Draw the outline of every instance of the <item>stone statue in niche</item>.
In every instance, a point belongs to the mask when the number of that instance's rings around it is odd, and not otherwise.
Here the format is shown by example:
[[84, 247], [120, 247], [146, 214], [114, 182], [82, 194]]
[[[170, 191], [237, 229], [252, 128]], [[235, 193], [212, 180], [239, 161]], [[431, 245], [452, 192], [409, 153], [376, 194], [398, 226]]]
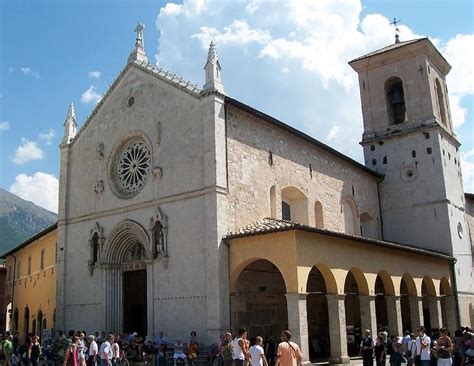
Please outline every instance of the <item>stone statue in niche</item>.
[[152, 252], [153, 258], [160, 258], [168, 256], [167, 247], [167, 241], [168, 223], [167, 216], [163, 213], [159, 207], [158, 207], [155, 214], [151, 219], [150, 227], [151, 231], [152, 243]]
[[153, 257], [156, 258], [158, 257], [159, 253], [164, 253], [165, 249], [164, 244], [164, 239], [163, 228], [162, 224], [160, 220], [157, 220], [154, 225], [153, 230]]

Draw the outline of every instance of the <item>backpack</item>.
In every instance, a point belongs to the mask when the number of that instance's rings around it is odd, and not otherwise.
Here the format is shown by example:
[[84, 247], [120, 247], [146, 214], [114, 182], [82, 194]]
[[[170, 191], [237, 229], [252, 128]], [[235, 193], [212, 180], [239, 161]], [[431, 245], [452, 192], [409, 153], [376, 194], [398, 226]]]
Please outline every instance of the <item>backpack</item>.
[[34, 344], [32, 348], [31, 353], [32, 358], [36, 358], [35, 359], [39, 357], [41, 353], [41, 349], [39, 344]]

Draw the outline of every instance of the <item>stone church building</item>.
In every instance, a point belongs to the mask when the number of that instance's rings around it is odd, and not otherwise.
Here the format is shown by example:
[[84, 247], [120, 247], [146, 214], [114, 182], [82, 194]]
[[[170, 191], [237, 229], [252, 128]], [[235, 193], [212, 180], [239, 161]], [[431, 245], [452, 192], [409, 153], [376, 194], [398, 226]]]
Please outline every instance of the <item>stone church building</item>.
[[347, 363], [356, 350], [361, 330], [385, 327], [394, 335], [422, 324], [432, 329], [446, 324], [451, 330], [474, 323], [473, 255], [472, 246], [474, 197], [463, 192], [458, 140], [454, 134], [445, 78], [451, 66], [427, 38], [398, 42], [349, 62], [350, 66], [358, 73], [364, 124], [363, 142], [365, 166], [290, 126], [227, 95], [221, 80], [221, 69], [215, 47], [211, 42], [205, 68], [205, 83], [202, 89], [148, 62], [143, 43], [143, 28], [139, 23], [135, 46], [124, 69], [79, 130], [72, 105], [65, 121], [61, 152], [57, 262], [57, 289], [56, 328], [140, 333], [154, 336], [163, 330], [169, 339], [186, 338], [193, 329], [203, 343], [214, 341], [226, 330], [247, 327], [251, 336], [276, 337], [287, 327], [301, 345], [305, 360], [327, 358], [334, 363]]

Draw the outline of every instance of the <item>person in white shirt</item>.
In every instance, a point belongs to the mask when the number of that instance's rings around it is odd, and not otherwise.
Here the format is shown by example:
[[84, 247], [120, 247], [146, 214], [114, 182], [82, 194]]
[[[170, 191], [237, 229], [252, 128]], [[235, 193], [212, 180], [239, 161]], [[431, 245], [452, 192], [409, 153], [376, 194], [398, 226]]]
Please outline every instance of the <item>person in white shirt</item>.
[[112, 366], [113, 351], [112, 350], [111, 343], [113, 340], [113, 336], [109, 334], [109, 335], [106, 336], [105, 340], [102, 344], [99, 351], [99, 356], [101, 360], [101, 366]]
[[112, 352], [112, 364], [115, 365], [119, 365], [120, 363], [120, 347], [118, 343], [118, 336], [114, 336], [113, 343], [111, 344]]
[[266, 359], [262, 345], [263, 343], [263, 338], [259, 336], [256, 339], [256, 344], [250, 348], [249, 352], [250, 356], [251, 365], [254, 366], [268, 366], [268, 363]]
[[89, 335], [88, 338], [89, 342], [88, 359], [88, 366], [95, 366], [96, 364], [98, 352], [98, 346], [95, 340], [95, 339], [94, 335]]
[[423, 325], [418, 328], [418, 332], [419, 336], [416, 339], [416, 351], [415, 358], [418, 356], [420, 361], [419, 364], [415, 362], [418, 366], [429, 366], [431, 362], [430, 348], [431, 340], [425, 333], [425, 329]]

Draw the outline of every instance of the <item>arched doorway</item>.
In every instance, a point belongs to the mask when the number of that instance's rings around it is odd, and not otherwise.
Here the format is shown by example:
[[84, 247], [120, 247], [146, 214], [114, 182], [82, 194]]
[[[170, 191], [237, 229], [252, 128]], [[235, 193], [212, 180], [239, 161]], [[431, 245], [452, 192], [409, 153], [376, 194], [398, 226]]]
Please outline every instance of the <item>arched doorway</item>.
[[19, 313], [17, 307], [14, 311], [13, 317], [13, 321], [12, 330], [18, 331], [19, 319]]
[[421, 291], [422, 299], [423, 316], [422, 320], [426, 330], [427, 335], [431, 336], [431, 330], [433, 325], [432, 322], [432, 310], [430, 306], [430, 302], [436, 299], [436, 292], [434, 284], [432, 280], [428, 275], [423, 278]]
[[448, 281], [445, 277], [443, 277], [440, 282], [440, 292], [441, 312], [442, 324], [444, 327], [448, 327], [449, 330], [451, 325], [448, 319], [448, 308], [450, 304], [447, 303], [453, 300], [449, 297], [452, 297], [452, 292], [451, 287]]
[[30, 315], [29, 308], [27, 307], [25, 307], [24, 316], [24, 331], [25, 339], [26, 339], [30, 331], [29, 324], [29, 319]]
[[288, 328], [288, 319], [286, 293], [286, 286], [282, 275], [278, 268], [270, 261], [262, 259], [258, 259], [247, 265], [242, 271], [238, 277], [234, 290], [230, 295], [231, 317], [231, 326], [235, 332], [242, 327], [247, 329], [249, 337], [261, 336], [268, 341], [270, 337], [276, 343], [281, 332]]
[[329, 323], [329, 319], [327, 295], [328, 292], [326, 282], [322, 273], [319, 268], [316, 266], [311, 269], [308, 277], [307, 286], [307, 314], [309, 345], [309, 356], [311, 361], [326, 359], [330, 356], [330, 344]]
[[416, 286], [413, 279], [408, 273], [403, 275], [400, 285], [400, 295], [401, 311], [402, 325], [403, 331], [408, 331], [413, 332], [412, 325], [411, 313], [410, 302], [410, 297], [414, 297], [417, 295], [416, 290]]
[[352, 271], [349, 271], [347, 274], [344, 287], [345, 301], [346, 328], [347, 330], [347, 350], [349, 356], [356, 356], [359, 352], [359, 347], [361, 336], [361, 317], [359, 295], [359, 287]]
[[150, 240], [146, 232], [139, 224], [127, 220], [116, 226], [110, 235], [110, 239], [106, 242], [103, 255], [101, 253], [101, 264], [104, 268], [105, 274], [105, 302], [106, 306], [105, 317], [106, 329], [117, 332], [136, 332], [143, 336], [148, 335], [148, 309], [152, 309], [152, 287], [148, 288], [148, 274], [152, 275], [152, 267], [147, 265], [153, 257]]
[[42, 337], [43, 327], [43, 314], [41, 310], [38, 313], [37, 320], [37, 324], [38, 330], [37, 335], [41, 337]]
[[388, 328], [388, 315], [387, 308], [386, 291], [384, 282], [379, 274], [376, 279], [375, 286], [375, 304], [376, 310], [377, 328], [379, 329], [384, 328]]

